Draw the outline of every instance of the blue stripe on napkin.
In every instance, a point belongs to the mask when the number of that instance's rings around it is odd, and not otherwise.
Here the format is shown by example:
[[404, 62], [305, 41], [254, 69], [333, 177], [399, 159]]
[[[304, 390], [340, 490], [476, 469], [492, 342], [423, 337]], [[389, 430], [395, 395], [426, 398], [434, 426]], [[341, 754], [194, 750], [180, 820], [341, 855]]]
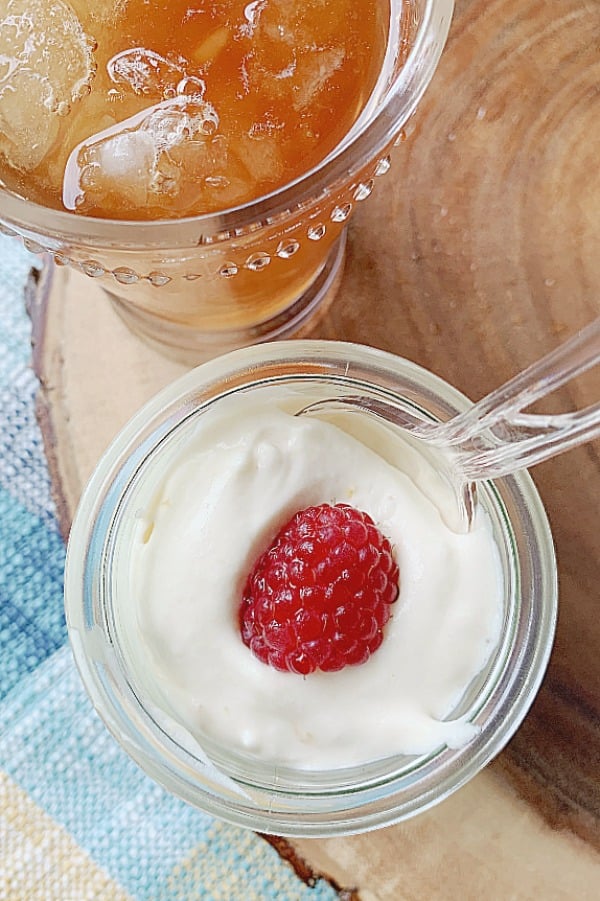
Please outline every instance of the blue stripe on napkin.
[[62, 594], [64, 562], [64, 546], [57, 531], [48, 529], [43, 520], [29, 513], [13, 496], [0, 486], [0, 700], [13, 689], [26, 674], [32, 671], [66, 642], [66, 632]]
[[[146, 777], [115, 743], [93, 710], [82, 687], [68, 648], [62, 649], [13, 691], [1, 709], [6, 726], [0, 739], [0, 768], [58, 823], [65, 828], [100, 867], [139, 901], [181, 901], [185, 898], [271, 898], [284, 901], [333, 901], [338, 895], [324, 880], [309, 889], [266, 842], [253, 833], [220, 823], [171, 796]], [[239, 893], [231, 889], [232, 881], [240, 887]]]

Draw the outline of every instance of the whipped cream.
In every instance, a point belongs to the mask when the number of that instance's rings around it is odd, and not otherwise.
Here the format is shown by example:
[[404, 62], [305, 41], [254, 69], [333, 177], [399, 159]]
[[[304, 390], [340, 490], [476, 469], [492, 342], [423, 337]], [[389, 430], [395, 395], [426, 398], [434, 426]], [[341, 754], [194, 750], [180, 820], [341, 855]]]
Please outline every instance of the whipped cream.
[[[462, 747], [478, 730], [464, 718], [451, 716], [473, 679], [484, 669], [499, 641], [502, 627], [504, 588], [500, 558], [487, 514], [480, 509], [472, 532], [460, 535], [448, 527], [436, 494], [439, 478], [420, 452], [395, 431], [366, 416], [346, 413], [324, 418], [292, 415], [305, 401], [277, 395], [277, 402], [230, 397], [202, 415], [190, 436], [167, 455], [153, 476], [150, 494], [133, 530], [128, 588], [134, 602], [120, 613], [137, 674], [153, 701], [202, 743], [203, 738], [277, 764], [308, 768], [329, 768], [357, 764], [395, 754], [426, 754], [442, 746]], [[332, 673], [317, 672], [305, 677], [275, 670], [255, 658], [240, 638], [237, 611], [244, 582], [257, 557], [296, 511], [322, 502], [349, 503], [370, 515], [392, 544], [400, 571], [400, 590], [381, 648], [364, 664]]]

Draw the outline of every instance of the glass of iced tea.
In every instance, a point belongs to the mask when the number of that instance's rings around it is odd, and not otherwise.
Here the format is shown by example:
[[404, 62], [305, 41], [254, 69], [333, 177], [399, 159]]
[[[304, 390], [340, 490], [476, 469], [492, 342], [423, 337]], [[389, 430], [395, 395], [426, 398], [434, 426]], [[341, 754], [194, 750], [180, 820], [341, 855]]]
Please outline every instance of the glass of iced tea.
[[32, 251], [49, 253], [56, 262], [100, 282], [132, 329], [189, 363], [221, 350], [299, 332], [337, 288], [343, 266], [346, 226], [354, 208], [369, 196], [377, 178], [390, 169], [389, 153], [432, 77], [447, 35], [454, 0], [151, 0], [0, 0], [0, 215], [5, 233], [20, 235]]

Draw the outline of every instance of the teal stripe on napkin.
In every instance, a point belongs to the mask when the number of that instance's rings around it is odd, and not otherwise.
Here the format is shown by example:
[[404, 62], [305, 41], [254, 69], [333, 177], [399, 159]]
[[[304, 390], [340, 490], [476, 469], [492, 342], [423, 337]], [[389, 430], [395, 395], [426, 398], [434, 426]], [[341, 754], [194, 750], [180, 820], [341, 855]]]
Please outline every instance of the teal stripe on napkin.
[[64, 562], [64, 546], [56, 530], [48, 528], [43, 519], [30, 513], [4, 489], [0, 487], [0, 700], [24, 678], [66, 642], [66, 635], [62, 591]]
[[0, 235], [0, 387], [13, 378], [17, 368], [26, 365], [30, 357], [30, 324], [24, 311], [23, 300], [23, 292], [28, 273], [32, 267], [39, 266], [39, 260], [23, 248], [19, 241]]

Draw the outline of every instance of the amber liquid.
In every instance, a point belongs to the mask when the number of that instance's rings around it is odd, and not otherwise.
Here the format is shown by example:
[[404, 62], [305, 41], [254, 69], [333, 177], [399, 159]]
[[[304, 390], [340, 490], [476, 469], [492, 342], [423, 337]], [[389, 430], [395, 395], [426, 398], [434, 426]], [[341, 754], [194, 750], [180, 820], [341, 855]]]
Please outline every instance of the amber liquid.
[[[71, 209], [81, 214], [118, 219], [149, 219], [183, 217], [231, 208], [265, 195], [316, 167], [350, 130], [372, 92], [384, 61], [389, 27], [388, 0], [256, 0], [123, 0], [114, 19], [102, 16], [88, 0], [70, 0], [85, 33], [94, 39], [96, 69], [89, 94], [76, 101], [63, 118], [51, 149], [33, 171], [16, 171], [0, 153], [0, 177], [14, 190], [46, 206]], [[154, 136], [162, 115], [168, 127], [180, 128], [181, 134], [153, 151], [146, 140], [140, 145], [136, 133]], [[211, 115], [200, 131], [193, 124], [204, 104]], [[137, 153], [142, 146], [139, 167], [118, 154]], [[151, 127], [143, 118], [154, 110]]]

